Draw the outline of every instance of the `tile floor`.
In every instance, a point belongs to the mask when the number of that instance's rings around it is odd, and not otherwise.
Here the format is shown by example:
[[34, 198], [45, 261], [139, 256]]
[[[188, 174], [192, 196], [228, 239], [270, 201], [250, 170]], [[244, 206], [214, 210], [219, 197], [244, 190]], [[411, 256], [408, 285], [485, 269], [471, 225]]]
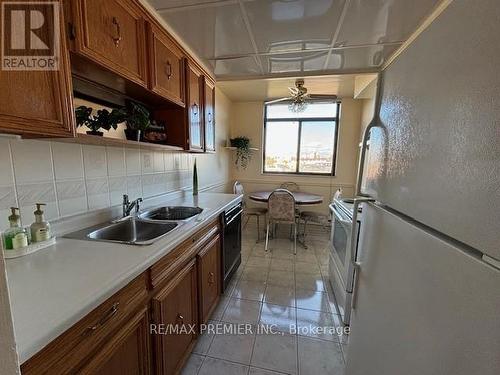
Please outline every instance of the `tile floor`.
[[[321, 228], [312, 228], [308, 240], [308, 249], [297, 246], [297, 255], [293, 256], [293, 243], [286, 237], [287, 229], [283, 228], [278, 238], [270, 242], [270, 252], [264, 252], [264, 242], [256, 243], [256, 227], [249, 225], [243, 230], [242, 251], [242, 263], [212, 316], [210, 322], [224, 328], [235, 324], [246, 323], [252, 328], [250, 334], [240, 335], [229, 332], [221, 334], [206, 333], [201, 335], [183, 370], [182, 375], [278, 375], [282, 374], [305, 375], [343, 375], [347, 337], [334, 332], [305, 332], [300, 327], [340, 327], [340, 318], [336, 315], [328, 279], [328, 232]], [[257, 325], [272, 325], [275, 334], [256, 332]], [[290, 332], [290, 325], [297, 327], [296, 332]]]

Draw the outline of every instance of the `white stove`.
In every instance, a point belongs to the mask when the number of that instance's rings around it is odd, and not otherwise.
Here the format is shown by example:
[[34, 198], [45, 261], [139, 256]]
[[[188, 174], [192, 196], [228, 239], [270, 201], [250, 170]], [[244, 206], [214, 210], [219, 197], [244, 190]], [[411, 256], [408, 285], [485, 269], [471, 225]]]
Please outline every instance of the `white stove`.
[[[330, 282], [335, 296], [338, 312], [341, 316], [344, 324], [349, 326], [352, 300], [352, 291], [354, 279], [354, 268], [351, 261], [351, 233], [352, 229], [354, 204], [353, 200], [348, 198], [335, 199], [330, 206], [332, 217], [331, 242], [329, 261], [329, 274]], [[360, 205], [358, 209], [357, 221], [358, 223], [356, 240], [359, 241], [359, 236], [361, 225], [361, 214], [362, 206]], [[357, 253], [358, 243], [354, 248]]]

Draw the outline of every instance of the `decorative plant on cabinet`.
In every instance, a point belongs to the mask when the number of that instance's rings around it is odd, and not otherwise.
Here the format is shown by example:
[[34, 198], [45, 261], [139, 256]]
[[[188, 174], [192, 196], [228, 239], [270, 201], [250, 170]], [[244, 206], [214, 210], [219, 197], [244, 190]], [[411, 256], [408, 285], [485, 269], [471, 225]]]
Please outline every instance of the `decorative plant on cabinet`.
[[97, 111], [96, 115], [92, 115], [93, 108], [84, 106], [78, 106], [75, 111], [76, 123], [78, 127], [85, 126], [91, 129], [86, 133], [90, 135], [103, 136], [103, 132], [99, 130], [102, 129], [108, 131], [112, 128], [117, 129], [118, 124], [126, 120], [126, 112], [122, 109], [113, 109], [111, 112], [106, 109], [102, 109]]

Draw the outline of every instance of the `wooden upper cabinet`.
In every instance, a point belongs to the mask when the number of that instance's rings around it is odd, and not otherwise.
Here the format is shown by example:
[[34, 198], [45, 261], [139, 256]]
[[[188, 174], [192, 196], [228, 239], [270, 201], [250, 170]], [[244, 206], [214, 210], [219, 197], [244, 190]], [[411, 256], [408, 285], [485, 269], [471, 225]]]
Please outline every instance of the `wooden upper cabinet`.
[[200, 306], [200, 320], [203, 324], [207, 321], [211, 313], [218, 303], [221, 289], [221, 261], [220, 252], [221, 244], [219, 235], [217, 235], [198, 253], [198, 273], [199, 289], [198, 287]]
[[[37, 71], [29, 70], [17, 71], [0, 69], [0, 132], [37, 136], [48, 136], [55, 137], [74, 136], [75, 130], [75, 124], [72, 100], [72, 88], [68, 54], [66, 46], [66, 40], [63, 34], [64, 28], [64, 17], [61, 6], [60, 17], [60, 27], [59, 70], [47, 71]], [[45, 31], [42, 27], [39, 31], [52, 33], [53, 29]]]
[[184, 59], [182, 51], [177, 47], [166, 33], [148, 22], [148, 44], [150, 80], [149, 88], [156, 93], [177, 104], [184, 107], [185, 104], [184, 95], [185, 90], [184, 85]]
[[146, 87], [146, 64], [144, 18], [140, 8], [132, 0], [74, 0], [72, 9], [75, 35], [75, 41], [74, 46], [75, 52], [84, 56], [129, 80]]
[[204, 101], [205, 113], [204, 120], [205, 128], [204, 132], [205, 136], [205, 152], [216, 152], [215, 135], [215, 86], [213, 82], [209, 80], [205, 77], [204, 82], [204, 89], [205, 103]]
[[188, 130], [188, 146], [191, 151], [204, 151], [204, 123], [203, 88], [202, 90], [203, 79], [201, 71], [199, 70], [191, 64], [187, 64], [186, 74], [187, 90], [187, 108]]

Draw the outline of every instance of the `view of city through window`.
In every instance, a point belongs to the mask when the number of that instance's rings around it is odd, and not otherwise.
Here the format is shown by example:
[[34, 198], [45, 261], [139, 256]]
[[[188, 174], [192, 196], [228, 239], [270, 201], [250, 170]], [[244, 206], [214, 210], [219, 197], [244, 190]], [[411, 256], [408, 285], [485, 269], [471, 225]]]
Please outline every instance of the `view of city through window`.
[[334, 174], [334, 156], [336, 152], [336, 142], [339, 107], [340, 103], [311, 102], [304, 111], [299, 113], [290, 112], [287, 104], [270, 104], [266, 106], [265, 123], [264, 172], [273, 173], [325, 174]]

